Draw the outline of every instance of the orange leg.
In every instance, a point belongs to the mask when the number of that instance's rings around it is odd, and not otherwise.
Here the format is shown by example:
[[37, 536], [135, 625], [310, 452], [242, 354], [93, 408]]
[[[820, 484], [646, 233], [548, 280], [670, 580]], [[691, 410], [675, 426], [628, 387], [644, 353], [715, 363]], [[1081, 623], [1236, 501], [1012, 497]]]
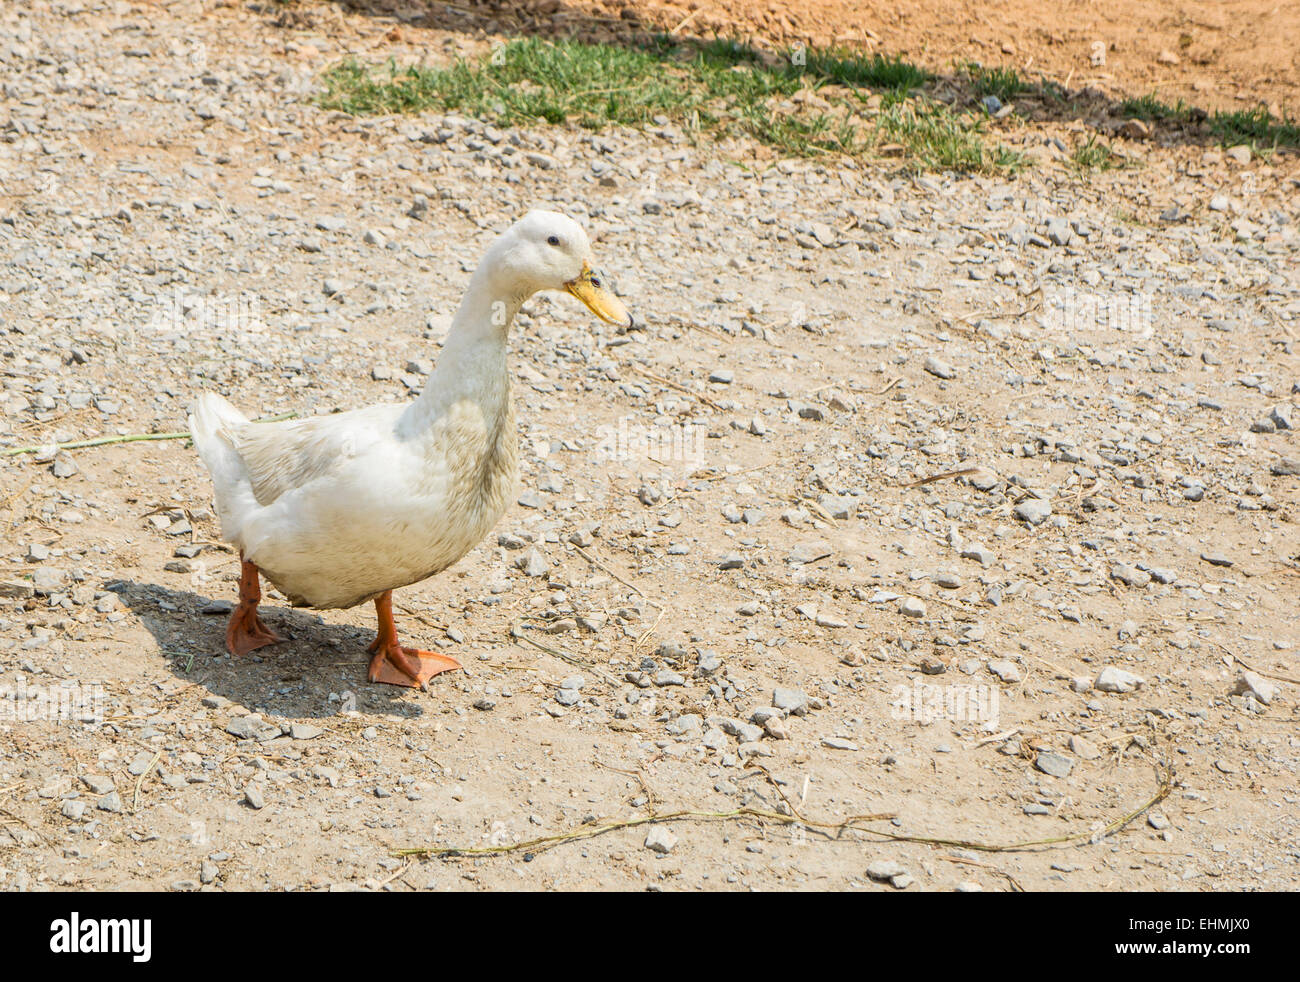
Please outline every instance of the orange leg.
[[400, 646], [392, 611], [392, 598], [390, 589], [374, 599], [378, 620], [378, 634], [367, 650], [373, 655], [369, 666], [368, 681], [412, 687], [424, 688], [429, 678], [442, 672], [462, 667], [459, 662], [452, 658], [438, 653]]
[[258, 607], [261, 597], [258, 566], [241, 558], [240, 600], [229, 621], [226, 636], [226, 646], [232, 655], [243, 656], [262, 647], [284, 640], [268, 628], [258, 616]]

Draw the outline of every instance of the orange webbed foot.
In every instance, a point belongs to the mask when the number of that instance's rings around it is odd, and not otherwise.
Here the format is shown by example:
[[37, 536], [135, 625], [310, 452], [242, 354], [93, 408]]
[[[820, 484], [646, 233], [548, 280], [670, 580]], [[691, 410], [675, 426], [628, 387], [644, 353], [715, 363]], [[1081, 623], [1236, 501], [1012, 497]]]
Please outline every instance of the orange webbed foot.
[[398, 642], [391, 607], [391, 590], [374, 598], [379, 623], [377, 637], [367, 648], [372, 655], [368, 671], [368, 681], [423, 689], [430, 678], [440, 673], [462, 667], [456, 659], [434, 652], [403, 646]]
[[423, 689], [430, 678], [443, 672], [460, 668], [460, 663], [453, 658], [433, 652], [393, 644], [376, 651], [371, 660], [368, 672], [368, 681]]
[[258, 614], [256, 606], [247, 607], [242, 604], [233, 613], [227, 628], [226, 647], [231, 654], [242, 657], [260, 648], [283, 641], [281, 637], [267, 627]]
[[243, 559], [241, 567], [240, 590], [240, 602], [233, 612], [227, 627], [226, 638], [226, 649], [233, 655], [242, 657], [262, 647], [281, 642], [282, 638], [267, 627], [258, 614], [258, 605], [261, 598], [258, 567], [253, 563]]

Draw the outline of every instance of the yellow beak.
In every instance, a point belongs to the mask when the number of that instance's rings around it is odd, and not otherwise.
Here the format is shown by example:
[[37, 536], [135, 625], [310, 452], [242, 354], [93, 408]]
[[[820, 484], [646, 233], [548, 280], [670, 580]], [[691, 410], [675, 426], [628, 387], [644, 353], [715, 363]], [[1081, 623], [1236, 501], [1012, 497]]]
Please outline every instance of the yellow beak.
[[633, 319], [620, 299], [604, 285], [603, 279], [584, 262], [582, 271], [577, 278], [564, 284], [565, 290], [577, 298], [595, 315], [606, 322], [624, 327], [632, 327]]

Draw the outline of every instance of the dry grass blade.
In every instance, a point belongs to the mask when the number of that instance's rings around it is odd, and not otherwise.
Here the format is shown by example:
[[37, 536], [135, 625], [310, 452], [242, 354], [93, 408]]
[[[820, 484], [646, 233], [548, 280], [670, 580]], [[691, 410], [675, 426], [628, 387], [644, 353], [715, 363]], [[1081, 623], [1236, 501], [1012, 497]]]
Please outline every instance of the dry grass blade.
[[[631, 819], [581, 828], [565, 833], [542, 837], [511, 845], [461, 848], [453, 847], [420, 847], [396, 850], [394, 854], [401, 857], [416, 856], [423, 858], [447, 858], [459, 856], [492, 856], [522, 851], [534, 853], [567, 843], [587, 839], [612, 832], [646, 825], [693, 821], [725, 821], [749, 817], [793, 825], [807, 824], [804, 820], [777, 812], [745, 806], [727, 811], [707, 811], [683, 810], [665, 813], [653, 813]], [[854, 821], [880, 821], [892, 819], [892, 814], [864, 816], [824, 827], [841, 830]]]
[[132, 809], [133, 813], [138, 812], [140, 794], [143, 782], [150, 775], [162, 756], [163, 750], [159, 749], [154, 755], [145, 769], [141, 773], [137, 779], [134, 790]]
[[[7, 449], [0, 452], [0, 456], [12, 456], [37, 453], [51, 448], [57, 451], [88, 448], [125, 443], [188, 439], [191, 435], [189, 431], [175, 431], [162, 433], [132, 434], [53, 444], [36, 444]], [[295, 411], [277, 416], [252, 421], [264, 423], [278, 422], [294, 418], [298, 415]]]
[[517, 624], [510, 629], [510, 637], [524, 642], [542, 651], [567, 663], [592, 672], [600, 676], [608, 683], [612, 685], [618, 685], [618, 681], [609, 673], [593, 663], [557, 648], [538, 642], [524, 633], [522, 624]]
[[1156, 766], [1158, 786], [1155, 793], [1140, 805], [1097, 830], [1086, 830], [1047, 838], [1009, 843], [990, 843], [959, 839], [886, 832], [868, 827], [865, 823], [892, 820], [895, 816], [891, 813], [852, 816], [840, 822], [819, 821], [802, 815], [764, 767], [754, 765], [777, 790], [789, 813], [746, 806], [726, 811], [706, 811], [686, 809], [665, 813], [653, 812], [636, 818], [590, 826], [507, 845], [480, 847], [429, 846], [398, 849], [393, 852], [397, 857], [450, 858], [462, 856], [494, 856], [520, 852], [534, 853], [572, 842], [584, 840], [613, 832], [647, 825], [699, 821], [726, 821], [751, 818], [831, 833], [837, 838], [847, 831], [855, 831], [889, 841], [948, 846], [992, 853], [1023, 851], [1084, 842], [1098, 842], [1114, 834], [1166, 798], [1172, 792], [1173, 772], [1168, 762]]
[[637, 373], [658, 383], [690, 396], [720, 411], [724, 411], [723, 407], [702, 393], [697, 392], [682, 384], [658, 375], [633, 363], [629, 362], [626, 367]]
[[10, 810], [0, 807], [0, 816], [2, 816], [14, 824], [20, 825], [28, 830], [38, 837], [44, 844], [50, 845], [50, 838], [41, 830]]
[[988, 468], [981, 466], [953, 470], [925, 478], [903, 485], [902, 488], [912, 488], [930, 484], [947, 479], [984, 472], [988, 473], [996, 477], [995, 473]]
[[646, 600], [646, 601], [663, 610], [663, 605], [646, 596], [641, 589], [589, 554], [582, 548], [576, 545], [572, 548], [586, 560], [599, 568]]
[[1226, 646], [1219, 642], [1213, 642], [1219, 647], [1233, 660], [1239, 664], [1245, 669], [1261, 676], [1275, 680], [1300, 685], [1299, 679], [1254, 668]]

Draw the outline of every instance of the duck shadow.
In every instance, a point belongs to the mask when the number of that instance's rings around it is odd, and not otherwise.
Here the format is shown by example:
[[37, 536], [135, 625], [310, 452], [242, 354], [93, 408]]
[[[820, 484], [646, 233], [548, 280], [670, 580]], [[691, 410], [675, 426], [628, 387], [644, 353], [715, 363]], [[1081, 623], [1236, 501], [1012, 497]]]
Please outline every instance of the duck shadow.
[[[374, 629], [329, 623], [314, 611], [264, 604], [260, 608], [261, 619], [284, 641], [240, 658], [229, 655], [224, 645], [226, 622], [232, 605], [223, 598], [217, 599], [152, 583], [118, 580], [106, 585], [158, 643], [158, 656], [177, 678], [206, 688], [212, 695], [221, 696], [270, 718], [296, 719], [333, 717], [349, 709], [406, 718], [418, 717], [427, 710], [410, 696], [420, 691], [371, 682], [366, 677], [370, 657], [365, 647], [374, 639]], [[430, 692], [436, 697], [440, 680], [430, 682]]]

